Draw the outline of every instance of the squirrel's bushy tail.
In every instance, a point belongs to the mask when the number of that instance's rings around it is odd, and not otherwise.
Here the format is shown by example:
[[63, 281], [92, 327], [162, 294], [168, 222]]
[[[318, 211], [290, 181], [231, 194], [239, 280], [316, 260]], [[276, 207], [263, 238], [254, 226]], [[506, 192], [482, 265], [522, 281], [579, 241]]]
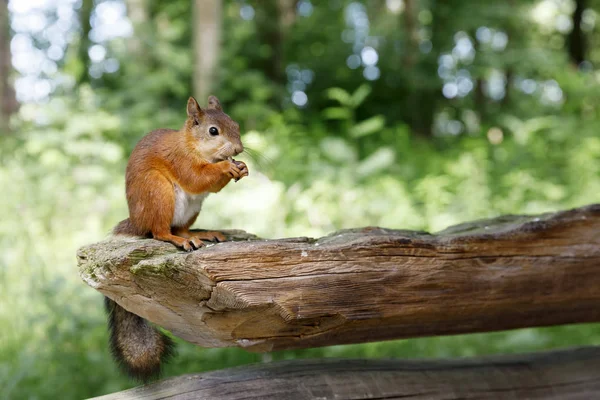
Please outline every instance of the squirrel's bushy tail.
[[172, 340], [160, 332], [141, 317], [129, 312], [105, 296], [105, 306], [107, 311], [110, 336], [110, 347], [114, 358], [128, 375], [145, 383], [160, 375], [162, 363], [167, 362], [174, 352], [174, 344]]
[[132, 224], [130, 219], [128, 218], [121, 221], [117, 224], [113, 230], [113, 234], [120, 235], [118, 234], [124, 235], [141, 236], [150, 237], [148, 230], [143, 230], [138, 228]]

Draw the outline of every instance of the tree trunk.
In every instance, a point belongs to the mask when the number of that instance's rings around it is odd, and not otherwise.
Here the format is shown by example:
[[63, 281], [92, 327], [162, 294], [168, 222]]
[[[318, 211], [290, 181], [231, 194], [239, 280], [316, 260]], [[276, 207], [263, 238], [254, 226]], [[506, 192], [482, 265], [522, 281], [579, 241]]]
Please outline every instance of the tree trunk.
[[145, 36], [141, 33], [145, 31], [144, 28], [148, 22], [148, 17], [147, 2], [143, 0], [125, 0], [126, 5], [127, 7], [128, 17], [132, 23], [134, 30], [134, 36], [128, 40], [127, 44], [128, 50], [130, 55], [134, 55], [136, 57], [145, 57], [146, 53], [144, 50], [145, 46], [142, 39]]
[[222, 22], [222, 4], [221, 0], [195, 0], [193, 11], [194, 47], [194, 73], [193, 80], [194, 94], [202, 104], [216, 87], [215, 82], [217, 78], [217, 71], [220, 58]]
[[506, 80], [505, 95], [501, 103], [503, 107], [508, 107], [512, 100], [512, 92], [515, 75], [515, 70], [519, 65], [514, 61], [515, 57], [510, 57], [509, 55], [527, 46], [526, 40], [522, 34], [518, 33], [527, 20], [523, 16], [526, 12], [522, 12], [522, 7], [514, 0], [508, 0], [507, 4], [511, 9], [515, 10], [516, 16], [513, 18], [506, 18], [504, 25], [505, 25], [504, 29], [508, 39], [507, 45], [505, 52], [507, 55], [507, 59], [512, 61], [506, 64], [505, 75]]
[[81, 34], [78, 51], [78, 55], [79, 59], [82, 64], [82, 67], [76, 79], [78, 84], [84, 83], [89, 81], [89, 68], [91, 63], [88, 52], [90, 47], [90, 43], [89, 34], [91, 30], [91, 16], [94, 6], [94, 0], [83, 0], [79, 15], [81, 30]]
[[568, 38], [568, 49], [570, 58], [572, 62], [578, 65], [586, 59], [587, 45], [585, 36], [581, 24], [584, 11], [586, 7], [586, 0], [575, 0], [576, 7], [573, 13], [572, 20], [573, 28]]
[[12, 70], [11, 65], [11, 60], [10, 43], [11, 39], [10, 32], [10, 25], [8, 9], [8, 0], [0, 0], [0, 135], [7, 134], [11, 131], [9, 124], [10, 117], [18, 108], [14, 90], [10, 82], [10, 75]]
[[[425, 80], [415, 80], [411, 87], [411, 113], [406, 117], [411, 128], [416, 134], [426, 138], [432, 138], [434, 133], [433, 127], [438, 105], [442, 99], [442, 82], [438, 76], [438, 61], [439, 57], [445, 49], [449, 48], [449, 43], [453, 40], [448, 38], [447, 31], [448, 19], [452, 12], [453, 2], [432, 0], [430, 7], [432, 13], [431, 32], [431, 37], [432, 49], [428, 54], [421, 57], [418, 61], [417, 69], [427, 74], [428, 78]], [[417, 7], [416, 3], [413, 7]]]
[[267, 45], [269, 49], [269, 56], [262, 60], [262, 68], [266, 76], [272, 81], [278, 83], [282, 83], [282, 33], [278, 23], [273, 23], [273, 21], [280, 21], [280, 10], [278, 0], [269, 0], [262, 3], [256, 10], [256, 25], [260, 42]]
[[296, 11], [298, 0], [278, 0], [280, 12], [279, 11], [280, 16], [279, 23], [284, 35], [286, 34], [296, 20]]
[[405, 0], [404, 4], [405, 4], [404, 12], [402, 13], [404, 25], [405, 37], [405, 48], [403, 62], [406, 68], [412, 68], [416, 63], [418, 55], [418, 45], [417, 16], [417, 5], [415, 4], [415, 0]]
[[269, 0], [262, 3], [256, 10], [256, 23], [259, 39], [261, 43], [265, 44], [269, 47], [270, 53], [268, 57], [262, 60], [262, 68], [267, 78], [279, 88], [274, 102], [279, 106], [283, 93], [283, 89], [287, 81], [285, 73], [285, 64], [284, 47], [286, 38], [289, 30], [295, 21], [296, 17], [296, 12], [297, 0]]

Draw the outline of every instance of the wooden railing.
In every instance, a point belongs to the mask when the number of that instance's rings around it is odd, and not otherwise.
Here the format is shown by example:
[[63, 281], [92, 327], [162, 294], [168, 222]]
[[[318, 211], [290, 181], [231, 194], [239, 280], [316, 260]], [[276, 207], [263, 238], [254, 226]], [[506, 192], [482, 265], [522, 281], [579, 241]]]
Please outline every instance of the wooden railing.
[[255, 365], [169, 379], [153, 384], [101, 397], [96, 400], [214, 399], [219, 400], [257, 400], [372, 399], [465, 400], [516, 399], [589, 400], [600, 398], [600, 349], [593, 347], [515, 356], [500, 356], [463, 360], [409, 360], [296, 360]]
[[81, 276], [86, 282], [130, 311], [164, 327], [184, 339], [205, 347], [237, 346], [259, 352], [411, 337], [489, 331], [517, 328], [600, 321], [600, 205], [591, 205], [569, 211], [533, 216], [508, 216], [458, 225], [435, 234], [377, 228], [365, 228], [341, 231], [317, 240], [306, 238], [263, 240], [241, 231], [226, 232], [232, 241], [209, 246], [191, 253], [182, 252], [169, 244], [148, 239], [114, 238], [80, 249], [78, 257]]

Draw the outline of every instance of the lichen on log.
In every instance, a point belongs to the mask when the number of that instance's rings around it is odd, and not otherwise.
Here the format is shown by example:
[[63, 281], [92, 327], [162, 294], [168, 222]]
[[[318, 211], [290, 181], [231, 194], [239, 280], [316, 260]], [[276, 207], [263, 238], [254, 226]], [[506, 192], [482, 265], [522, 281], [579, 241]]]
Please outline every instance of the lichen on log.
[[207, 347], [238, 346], [258, 352], [411, 337], [489, 331], [526, 327], [600, 321], [600, 205], [596, 204], [567, 211], [531, 216], [507, 216], [458, 225], [435, 234], [373, 227], [343, 230], [319, 239], [301, 238], [265, 240], [241, 231], [224, 231], [231, 241], [212, 245], [190, 253], [182, 252], [170, 244], [143, 238], [112, 237], [102, 242], [81, 248], [78, 253], [80, 273], [84, 281], [125, 308], [167, 329], [186, 340]]

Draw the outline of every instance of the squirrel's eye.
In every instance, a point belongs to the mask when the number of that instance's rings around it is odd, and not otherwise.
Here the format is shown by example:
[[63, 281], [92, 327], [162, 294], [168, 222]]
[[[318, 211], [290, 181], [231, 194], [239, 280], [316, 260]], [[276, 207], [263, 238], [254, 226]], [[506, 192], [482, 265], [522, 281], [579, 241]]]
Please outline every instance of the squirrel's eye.
[[209, 132], [212, 136], [217, 136], [219, 133], [218, 129], [215, 127], [210, 127]]

